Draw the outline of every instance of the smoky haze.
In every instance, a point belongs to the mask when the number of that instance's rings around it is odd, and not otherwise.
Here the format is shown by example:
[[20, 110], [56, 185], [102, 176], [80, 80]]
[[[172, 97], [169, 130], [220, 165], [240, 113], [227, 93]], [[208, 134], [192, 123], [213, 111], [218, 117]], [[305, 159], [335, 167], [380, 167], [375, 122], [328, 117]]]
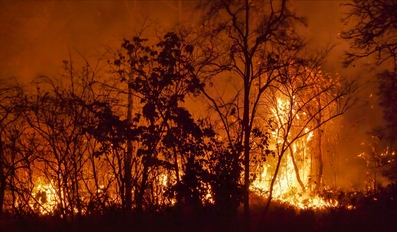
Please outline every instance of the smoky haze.
[[[109, 47], [119, 48], [123, 38], [131, 36], [140, 26], [145, 18], [150, 17], [153, 24], [164, 25], [172, 25], [180, 18], [177, 11], [178, 7], [175, 2], [157, 1], [28, 1], [17, 1], [0, 1], [0, 28], [2, 35], [0, 39], [0, 48], [2, 52], [0, 59], [0, 75], [17, 77], [20, 81], [28, 81], [40, 74], [51, 75], [56, 74], [56, 68], [61, 66], [63, 60], [69, 58], [69, 52], [77, 51], [83, 55]], [[192, 0], [187, 3], [192, 6]]]
[[[76, 51], [85, 56], [93, 56], [110, 47], [116, 49], [120, 47], [122, 39], [132, 36], [140, 27], [144, 18], [149, 17], [152, 23], [159, 27], [169, 27], [179, 21], [187, 20], [191, 17], [197, 17], [193, 12], [193, 6], [199, 2], [191, 0], [181, 1], [35, 1], [4, 1], [0, 2], [0, 30], [2, 35], [0, 39], [0, 78], [15, 78], [20, 82], [28, 83], [39, 75], [56, 76], [62, 66], [62, 61], [69, 59], [70, 54], [76, 55]], [[294, 0], [293, 5], [299, 15], [307, 17], [308, 27], [303, 29], [303, 33], [310, 39], [310, 49], [317, 49], [322, 48], [329, 44], [336, 45], [328, 57], [327, 62], [323, 67], [325, 71], [343, 77], [354, 78], [358, 77], [363, 82], [368, 82], [360, 94], [362, 105], [334, 122], [328, 136], [334, 138], [333, 142], [328, 145], [325, 166], [327, 184], [331, 185], [335, 183], [339, 186], [346, 188], [359, 186], [363, 184], [362, 180], [365, 164], [364, 160], [357, 158], [358, 154], [365, 150], [361, 144], [367, 140], [367, 132], [381, 123], [381, 111], [377, 104], [375, 84], [373, 82], [374, 73], [369, 71], [359, 64], [354, 68], [342, 69], [341, 64], [342, 52], [349, 48], [345, 42], [338, 39], [338, 33], [347, 28], [340, 22], [345, 9], [339, 5], [347, 1], [329, 1]]]

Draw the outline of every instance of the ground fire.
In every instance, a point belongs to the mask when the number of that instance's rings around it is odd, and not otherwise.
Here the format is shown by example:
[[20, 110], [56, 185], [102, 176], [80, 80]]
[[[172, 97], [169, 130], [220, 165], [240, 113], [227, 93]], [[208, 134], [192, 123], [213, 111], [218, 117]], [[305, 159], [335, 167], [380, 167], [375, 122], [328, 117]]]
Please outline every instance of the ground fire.
[[[303, 131], [304, 135], [294, 141], [288, 150], [287, 154], [281, 162], [281, 168], [274, 184], [273, 197], [276, 201], [284, 202], [300, 209], [313, 208], [326, 208], [335, 207], [339, 204], [336, 199], [323, 199], [318, 193], [313, 172], [313, 155], [311, 154], [312, 146], [311, 141], [315, 139], [313, 130], [306, 126]], [[62, 200], [67, 200], [63, 194], [64, 189], [60, 188], [57, 192], [54, 182], [46, 183], [40, 178], [36, 179], [32, 192], [32, 196], [29, 205], [35, 210], [44, 215], [53, 213], [58, 210]], [[261, 171], [251, 185], [250, 190], [254, 193], [266, 199], [268, 197], [271, 182], [277, 162], [277, 158], [273, 157], [269, 157], [267, 161], [263, 163]], [[176, 179], [175, 175], [168, 175], [164, 173], [160, 173], [156, 179], [154, 185], [157, 190], [155, 196], [158, 200], [158, 204], [167, 203], [165, 204], [174, 205], [177, 199], [172, 199], [165, 200], [164, 195], [170, 186], [175, 185]], [[275, 120], [279, 120], [276, 125], [284, 125], [288, 119], [290, 109], [294, 114], [295, 120], [300, 120], [299, 114], [288, 107], [295, 104], [292, 104], [284, 99], [278, 98], [274, 107], [270, 110]], [[275, 128], [271, 131], [270, 145], [268, 149], [275, 150], [282, 144], [285, 137], [281, 127]], [[102, 185], [97, 189], [97, 194], [107, 194], [111, 202], [118, 202], [117, 197], [111, 188], [106, 188]], [[205, 197], [205, 202], [213, 202], [210, 187]], [[299, 112], [302, 116], [306, 114], [305, 112]], [[77, 212], [77, 208], [71, 209]], [[289, 135], [286, 139], [290, 139]]]

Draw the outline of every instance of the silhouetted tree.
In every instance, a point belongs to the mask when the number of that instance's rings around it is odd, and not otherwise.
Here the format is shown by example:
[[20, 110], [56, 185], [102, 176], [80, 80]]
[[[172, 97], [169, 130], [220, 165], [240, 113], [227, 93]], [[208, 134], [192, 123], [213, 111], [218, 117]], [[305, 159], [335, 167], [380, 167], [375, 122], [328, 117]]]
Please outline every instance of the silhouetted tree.
[[182, 166], [187, 158], [193, 154], [196, 140], [201, 139], [200, 130], [188, 111], [181, 105], [189, 94], [196, 94], [200, 85], [198, 80], [192, 72], [193, 68], [189, 61], [190, 53], [186, 51], [184, 42], [174, 33], [168, 33], [153, 47], [146, 45], [148, 41], [139, 37], [135, 37], [131, 40], [125, 40], [122, 46], [123, 50], [118, 55], [114, 63], [121, 78], [129, 82], [128, 87], [138, 100], [134, 108], [133, 126], [131, 125], [132, 138], [135, 142], [135, 156], [140, 157], [143, 168], [140, 183], [135, 185], [137, 189], [135, 197], [137, 209], [142, 210], [145, 193], [153, 180], [150, 180], [150, 173], [162, 166], [164, 168], [173, 171], [177, 185], [181, 185]]
[[383, 71], [385, 72], [380, 73], [378, 78], [379, 84], [379, 90], [378, 94], [379, 98], [379, 103], [383, 110], [383, 117], [386, 124], [384, 129], [384, 133], [381, 135], [377, 135], [384, 139], [390, 142], [390, 146], [392, 150], [396, 149], [395, 144], [397, 141], [397, 133], [396, 135], [397, 127], [397, 103], [396, 105], [397, 97], [397, 90], [396, 92], [397, 84], [397, 74], [394, 72]]
[[[95, 156], [95, 143], [92, 136], [88, 136], [84, 131], [94, 115], [86, 106], [99, 99], [106, 93], [96, 86], [96, 71], [87, 62], [82, 69], [76, 69], [72, 60], [64, 61], [64, 71], [59, 79], [42, 76], [35, 79], [34, 86], [35, 90], [25, 96], [25, 109], [20, 113], [29, 127], [29, 133], [25, 133], [26, 141], [26, 147], [36, 158], [33, 169], [34, 173], [33, 183], [35, 188], [45, 184], [54, 191], [53, 202], [48, 202], [53, 205], [49, 208], [42, 205], [50, 200], [40, 201], [37, 192], [32, 192], [32, 201], [37, 201], [39, 212], [58, 215], [65, 219], [69, 217], [73, 218], [76, 214], [80, 216], [87, 211], [88, 204], [100, 192], [104, 192], [113, 178], [104, 178], [100, 181], [99, 173], [106, 175], [109, 171], [100, 172], [98, 167], [89, 166], [100, 164], [92, 161], [92, 156]], [[50, 197], [47, 192], [46, 199]]]
[[18, 194], [24, 194], [16, 187], [21, 187], [18, 182], [19, 178], [23, 179], [24, 175], [18, 177], [17, 175], [22, 173], [19, 169], [24, 169], [28, 174], [29, 165], [31, 161], [29, 154], [22, 152], [20, 145], [22, 134], [24, 130], [23, 125], [20, 120], [20, 113], [23, 109], [23, 105], [21, 100], [23, 97], [23, 92], [21, 87], [11, 81], [12, 80], [1, 79], [0, 82], [0, 216], [3, 211], [4, 201], [6, 199], [10, 200], [7, 205], [9, 209], [15, 207], [16, 198]]
[[[341, 33], [341, 38], [350, 42], [350, 50], [346, 52], [344, 65], [348, 66], [352, 64], [356, 61], [363, 58], [374, 58], [375, 68], [383, 67], [385, 70], [377, 74], [379, 87], [379, 103], [383, 108], [383, 115], [385, 122], [385, 126], [372, 135], [386, 142], [382, 142], [386, 147], [384, 152], [396, 150], [395, 144], [397, 139], [396, 130], [396, 103], [395, 98], [397, 94], [395, 87], [397, 84], [397, 80], [396, 76], [397, 72], [397, 18], [395, 13], [397, 10], [397, 0], [382, 0], [378, 1], [372, 0], [355, 0], [343, 5], [349, 8], [347, 16], [343, 19], [346, 24], [352, 23], [352, 28]], [[392, 163], [396, 166], [396, 162]], [[396, 172], [397, 168], [393, 168]]]
[[[274, 184], [280, 171], [283, 157], [289, 153], [294, 169], [296, 178], [303, 192], [307, 191], [307, 187], [310, 183], [302, 183], [299, 172], [302, 167], [297, 160], [305, 160], [304, 151], [300, 151], [298, 143], [301, 138], [307, 140], [315, 134], [321, 139], [321, 131], [322, 127], [333, 119], [343, 114], [355, 104], [356, 100], [355, 96], [357, 88], [354, 82], [332, 77], [322, 72], [320, 65], [324, 57], [321, 56], [316, 58], [308, 58], [304, 64], [297, 63], [279, 70], [281, 75], [288, 78], [284, 81], [276, 81], [273, 85], [272, 92], [269, 91], [268, 95], [263, 97], [262, 103], [269, 108], [265, 109], [261, 112], [270, 122], [274, 137], [275, 149], [277, 160], [276, 168], [271, 179], [269, 194], [269, 198], [266, 207], [266, 213], [272, 197]], [[323, 171], [321, 143], [312, 152], [311, 162], [313, 181], [317, 185], [312, 190], [317, 191], [321, 185], [322, 173]]]
[[[302, 39], [294, 29], [295, 24], [304, 24], [304, 20], [296, 15], [289, 8], [286, 0], [278, 1], [228, 1], [224, 0], [214, 1], [201, 1], [200, 7], [204, 12], [202, 23], [203, 28], [201, 34], [208, 39], [202, 42], [200, 47], [204, 56], [209, 57], [207, 61], [207, 68], [209, 79], [204, 93], [212, 106], [218, 114], [220, 120], [226, 131], [225, 137], [229, 142], [234, 154], [239, 157], [243, 153], [244, 174], [244, 211], [248, 229], [249, 227], [249, 189], [254, 174], [250, 171], [251, 151], [251, 136], [257, 122], [257, 113], [261, 97], [265, 95], [276, 80], [288, 79], [290, 77], [282, 77], [277, 70], [303, 61], [298, 59], [305, 45]], [[220, 89], [224, 89], [225, 83], [231, 83], [225, 94], [220, 94]], [[235, 135], [230, 134], [231, 124], [237, 129]], [[230, 75], [230, 78], [221, 79], [217, 74]]]
[[378, 90], [379, 104], [382, 108], [384, 123], [385, 124], [381, 125], [369, 132], [371, 137], [376, 137], [380, 139], [379, 146], [383, 147], [383, 151], [378, 151], [379, 161], [379, 166], [384, 171], [381, 173], [391, 180], [396, 181], [397, 179], [397, 161], [392, 158], [394, 153], [397, 149], [397, 104], [396, 105], [397, 97], [397, 93], [396, 89], [397, 85], [397, 73], [385, 70], [377, 75], [378, 81]]
[[345, 67], [357, 60], [366, 57], [374, 57], [377, 65], [381, 64], [387, 61], [389, 65], [393, 66], [394, 72], [396, 72], [397, 64], [397, 59], [396, 55], [397, 49], [397, 18], [395, 14], [397, 10], [397, 0], [354, 0], [343, 5], [349, 8], [347, 16], [343, 20], [346, 24], [352, 22], [352, 28], [341, 33], [341, 38], [349, 41], [351, 50], [346, 53], [346, 58], [344, 62]]

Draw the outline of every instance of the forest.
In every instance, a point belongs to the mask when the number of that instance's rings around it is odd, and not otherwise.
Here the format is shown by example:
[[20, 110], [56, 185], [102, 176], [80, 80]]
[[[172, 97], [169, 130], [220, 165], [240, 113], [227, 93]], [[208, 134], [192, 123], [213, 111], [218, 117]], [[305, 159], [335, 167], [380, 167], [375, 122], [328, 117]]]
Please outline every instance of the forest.
[[326, 43], [321, 49], [312, 49], [309, 39], [301, 35], [307, 25], [305, 17], [295, 13], [290, 1], [240, 0], [201, 0], [194, 9], [201, 12], [196, 24], [179, 23], [166, 30], [154, 29], [155, 33], [147, 33], [156, 26], [145, 20], [133, 36], [119, 39], [119, 45], [94, 58], [71, 52], [69, 57], [61, 60], [58, 76], [37, 75], [32, 82], [22, 84], [11, 77], [0, 77], [0, 231], [343, 231], [394, 231], [397, 226], [397, 163], [395, 159], [396, 141], [397, 30], [397, 0], [354, 0], [343, 3], [349, 12], [341, 20], [351, 27], [340, 33], [340, 38], [350, 44], [341, 61], [345, 67], [358, 66], [364, 60], [376, 75], [378, 103], [382, 110], [384, 123], [368, 132], [367, 151], [355, 155], [366, 164], [361, 174], [363, 187], [346, 189], [338, 186], [337, 168], [330, 151], [339, 146], [334, 129], [348, 111], [361, 109], [364, 105], [359, 93], [366, 86], [359, 77], [348, 77], [324, 70], [324, 64], [334, 46]]

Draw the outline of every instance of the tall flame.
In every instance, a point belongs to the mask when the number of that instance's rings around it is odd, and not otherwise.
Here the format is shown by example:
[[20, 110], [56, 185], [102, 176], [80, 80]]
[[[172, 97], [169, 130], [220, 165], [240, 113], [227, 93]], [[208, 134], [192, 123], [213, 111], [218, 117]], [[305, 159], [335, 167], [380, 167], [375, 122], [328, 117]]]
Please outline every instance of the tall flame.
[[[309, 144], [314, 139], [314, 133], [309, 127], [303, 128], [304, 135], [293, 141], [283, 155], [279, 172], [274, 183], [272, 197], [277, 200], [291, 204], [299, 208], [320, 208], [336, 206], [337, 202], [330, 202], [326, 201], [311, 191], [314, 185], [314, 181], [311, 175], [312, 169], [312, 157], [310, 153]], [[278, 98], [276, 106], [271, 111], [277, 122], [278, 127], [273, 130], [271, 134], [272, 145], [270, 143], [270, 149], [275, 149], [286, 140], [290, 143], [290, 134], [286, 135], [283, 134], [284, 130], [283, 126], [290, 120], [288, 117], [294, 117], [293, 121], [302, 120], [299, 114], [292, 109], [294, 103]], [[271, 183], [279, 155], [274, 158], [267, 159], [267, 163], [263, 166], [263, 170], [257, 179], [255, 179], [251, 185], [250, 189], [258, 195], [264, 197], [268, 197]], [[306, 114], [302, 112], [303, 116]]]

